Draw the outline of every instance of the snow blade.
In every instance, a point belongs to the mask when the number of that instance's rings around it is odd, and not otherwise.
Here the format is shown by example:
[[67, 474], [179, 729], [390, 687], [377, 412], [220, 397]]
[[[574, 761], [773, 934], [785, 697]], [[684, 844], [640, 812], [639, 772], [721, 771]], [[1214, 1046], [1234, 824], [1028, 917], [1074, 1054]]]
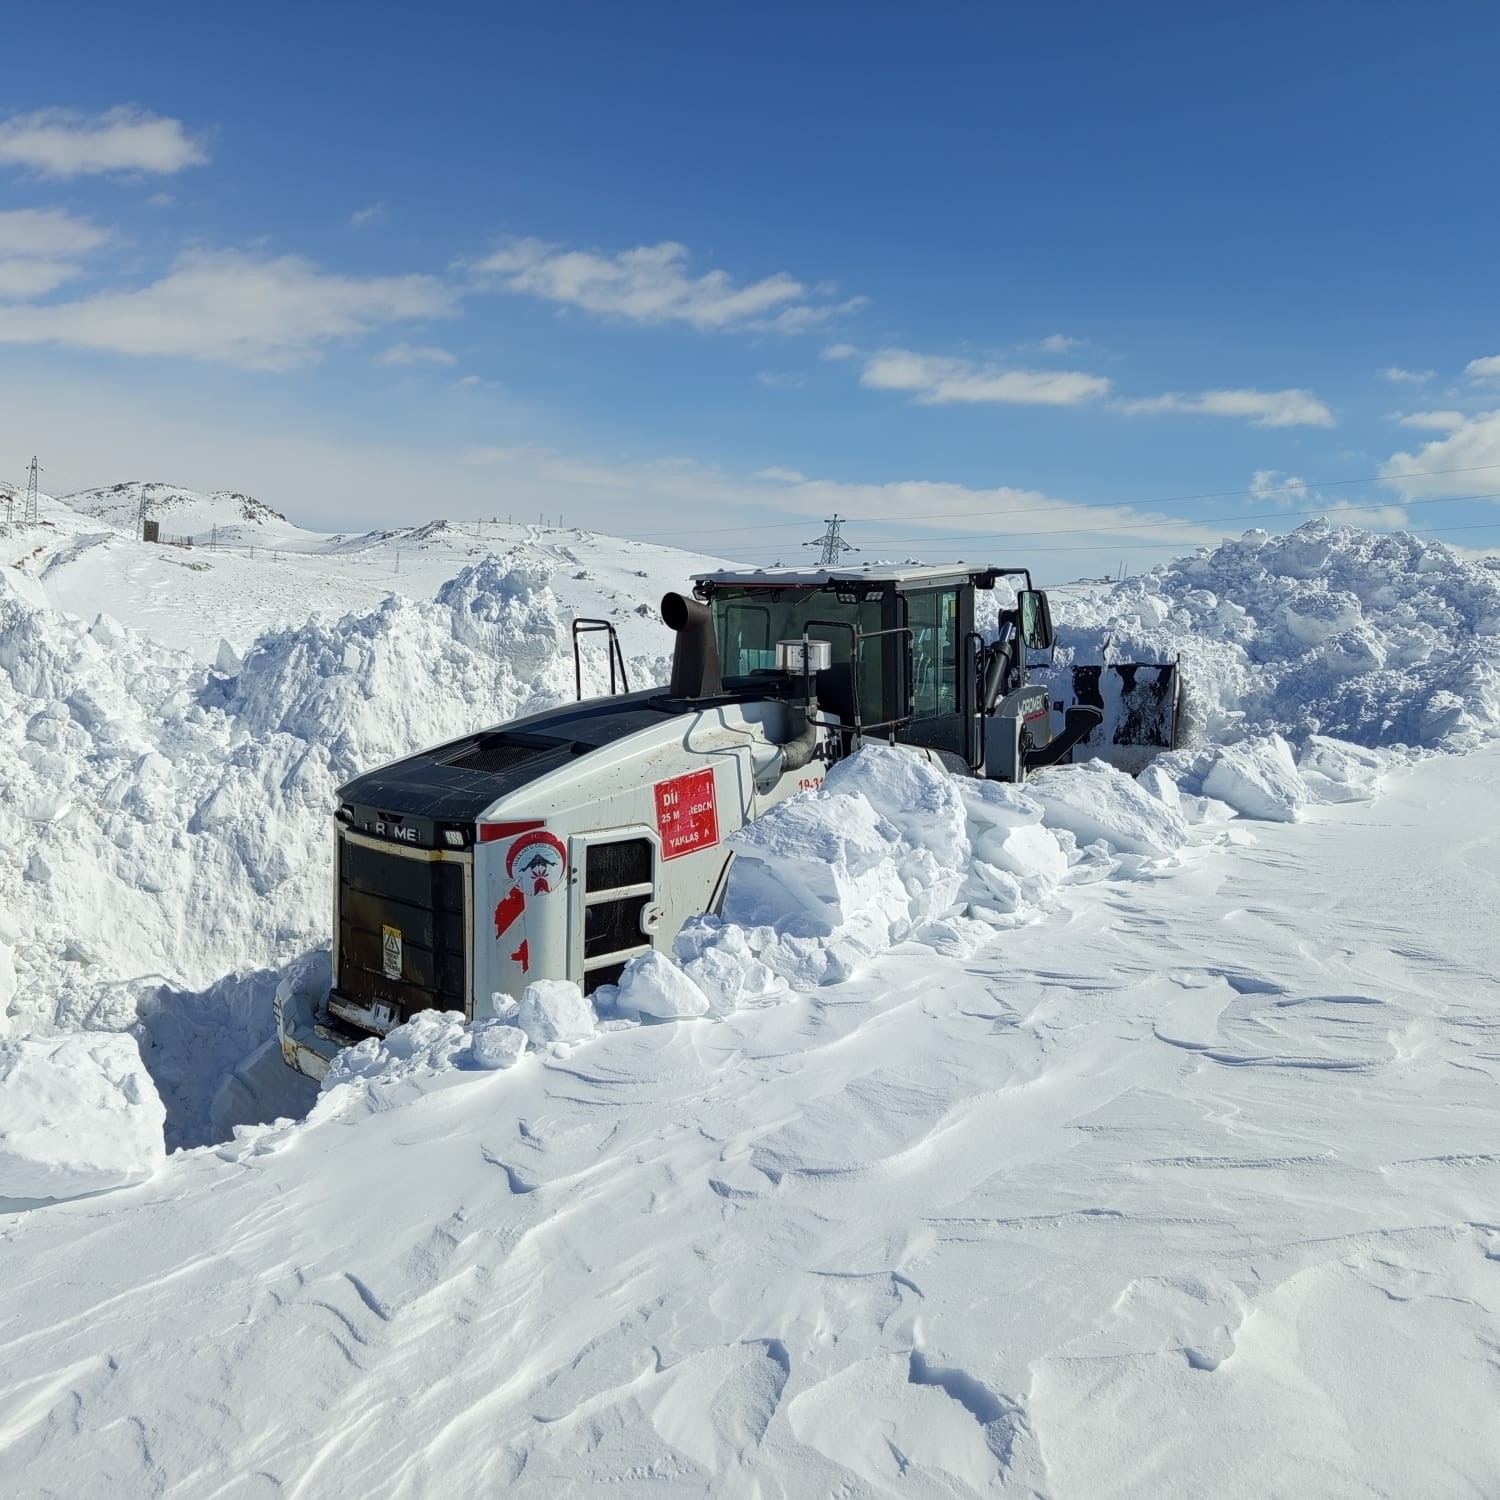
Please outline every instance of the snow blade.
[[1125, 770], [1138, 773], [1156, 754], [1176, 747], [1181, 713], [1181, 678], [1175, 663], [1122, 663], [1110, 665], [1076, 665], [1072, 667], [1072, 702], [1101, 710], [1102, 722], [1077, 745], [1074, 759], [1103, 758]]

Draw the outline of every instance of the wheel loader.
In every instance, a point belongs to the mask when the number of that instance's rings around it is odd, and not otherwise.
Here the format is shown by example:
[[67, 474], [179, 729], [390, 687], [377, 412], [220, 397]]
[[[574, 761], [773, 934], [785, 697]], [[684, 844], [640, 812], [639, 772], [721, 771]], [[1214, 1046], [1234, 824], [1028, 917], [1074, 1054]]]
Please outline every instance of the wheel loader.
[[[1074, 692], [1056, 697], [1028, 676], [1028, 655], [1053, 647], [1049, 600], [1025, 568], [958, 565], [721, 571], [696, 576], [691, 597], [668, 593], [660, 609], [675, 638], [670, 684], [631, 692], [615, 629], [605, 620], [573, 622], [576, 702], [461, 737], [362, 775], [341, 788], [336, 812], [333, 983], [328, 994], [290, 993], [277, 999], [277, 1033], [285, 1062], [318, 1079], [340, 1048], [389, 1031], [428, 1007], [479, 1020], [535, 979], [572, 979], [587, 993], [615, 982], [630, 959], [654, 947], [668, 950], [684, 921], [721, 903], [732, 860], [729, 835], [792, 795], [819, 785], [829, 764], [871, 742], [899, 744], [960, 774], [1017, 782], [1099, 738], [1108, 702], [1136, 747], [1169, 748], [1175, 739], [1180, 687], [1174, 666], [1075, 668]], [[584, 701], [580, 655], [590, 637], [605, 637], [611, 693]], [[992, 640], [976, 628], [976, 595], [1006, 579], [1015, 592]]]

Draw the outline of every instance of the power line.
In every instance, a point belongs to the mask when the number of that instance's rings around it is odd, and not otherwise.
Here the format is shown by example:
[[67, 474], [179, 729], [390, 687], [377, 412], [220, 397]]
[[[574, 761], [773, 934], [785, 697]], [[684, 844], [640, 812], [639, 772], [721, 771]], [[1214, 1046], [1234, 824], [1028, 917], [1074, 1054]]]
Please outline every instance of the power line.
[[[1215, 525], [1267, 519], [1283, 520], [1328, 514], [1328, 507], [1321, 506], [1300, 510], [1281, 509], [1270, 511], [1190, 520], [1170, 518], [1162, 520], [1126, 523], [1112, 526], [1087, 525], [1029, 530], [998, 527], [975, 533], [944, 532], [935, 536], [929, 535], [880, 538], [881, 546], [984, 540], [998, 536], [1024, 538], [1065, 535], [1088, 535], [1133, 530], [1164, 530], [1175, 527], [1211, 527]], [[1469, 500], [1500, 499], [1500, 491], [1460, 497], [1435, 497], [1406, 502], [1402, 508], [1413, 508], [1419, 505], [1460, 503]], [[1184, 538], [1163, 537], [1160, 542], [1143, 545], [1184, 545]], [[744, 550], [756, 544], [730, 544], [727, 550]], [[1401, 531], [1415, 529], [1400, 526]]]
[[[930, 544], [935, 540], [988, 541], [997, 538], [1004, 538], [1009, 542], [1022, 542], [1030, 552], [1098, 552], [1100, 548], [1093, 546], [1051, 544], [1047, 545], [1032, 545], [1031, 534], [1012, 532], [988, 532], [936, 539], [929, 537], [889, 539], [891, 545], [915, 545]], [[1420, 535], [1434, 535], [1483, 529], [1500, 529], [1500, 519], [1491, 522], [1467, 523], [1451, 526], [1418, 528], [1402, 527], [1393, 529], [1403, 534]], [[1122, 542], [1114, 544], [1118, 548], [1130, 550], [1156, 550], [1180, 544], [1166, 539], [1152, 542]], [[744, 551], [746, 547], [726, 549], [726, 551]], [[1067, 534], [1063, 533], [1037, 533], [1034, 535]]]
[[[1057, 512], [1103, 511], [1115, 512], [1147, 506], [1179, 504], [1210, 499], [1289, 494], [1360, 484], [1381, 482], [1386, 476], [1377, 475], [1321, 481], [1300, 481], [1296, 483], [1245, 489], [1154, 497], [1109, 503], [1067, 502], [1029, 508], [1026, 514], [1033, 515]], [[725, 528], [715, 527], [636, 534], [640, 539], [663, 538], [772, 530], [799, 529], [806, 523], [801, 520], [778, 523], [759, 523]], [[1500, 469], [1500, 462], [1456, 468], [1406, 472], [1398, 477], [1404, 479], [1428, 478]], [[925, 519], [938, 520], [972, 517], [980, 518], [993, 512], [982, 509], [967, 510], [934, 514]], [[1485, 494], [1441, 497], [1446, 500], [1494, 498]], [[891, 524], [878, 518], [864, 518], [860, 524], [871, 525]], [[1167, 518], [1148, 525], [1172, 524], [1175, 518]], [[1184, 518], [1176, 524], [1200, 524]], [[1433, 502], [1429, 501], [1405, 501], [1409, 505]], [[1317, 511], [1301, 512], [1305, 514], [1321, 513]]]

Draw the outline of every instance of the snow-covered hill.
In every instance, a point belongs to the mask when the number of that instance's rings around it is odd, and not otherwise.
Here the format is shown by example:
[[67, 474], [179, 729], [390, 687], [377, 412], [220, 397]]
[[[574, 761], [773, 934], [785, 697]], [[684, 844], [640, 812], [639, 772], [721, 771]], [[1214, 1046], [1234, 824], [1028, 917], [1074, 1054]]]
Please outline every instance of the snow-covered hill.
[[317, 966], [328, 923], [327, 810], [338, 778], [437, 738], [572, 695], [569, 614], [614, 618], [638, 682], [661, 677], [667, 640], [650, 607], [702, 560], [587, 534], [435, 523], [403, 532], [327, 538], [279, 524], [277, 543], [179, 553], [53, 503], [46, 526], [0, 538], [0, 1009], [0, 1194], [119, 1191], [0, 1215], [0, 1467], [25, 1494], [659, 1494], [749, 1496], [1483, 1494], [1498, 1465], [1496, 1160], [1485, 1135], [1500, 1072], [1495, 923], [1500, 772], [1496, 577], [1438, 545], [1313, 525], [1282, 539], [1254, 535], [1109, 590], [1058, 591], [1054, 611], [1075, 656], [1180, 652], [1199, 704], [1202, 742], [1131, 779], [1101, 764], [1046, 772], [1021, 789], [956, 783], [894, 750], [867, 753], [744, 833], [726, 908], [571, 1020], [537, 1002], [477, 1032], [434, 1016], [348, 1055], [311, 1115], [214, 1143], [213, 1098], [228, 1069], [267, 1036], [276, 983]]
[[142, 519], [158, 520], [163, 534], [204, 540], [217, 529], [237, 538], [256, 535], [271, 536], [282, 530], [295, 530], [281, 513], [253, 497], [233, 491], [218, 491], [202, 494], [166, 483], [133, 481], [77, 492], [60, 498], [72, 510], [104, 520], [132, 534], [139, 534]]
[[209, 496], [171, 489], [181, 505], [162, 514], [164, 535], [193, 534], [192, 549], [141, 542], [131, 498], [140, 486], [129, 486], [117, 506], [111, 488], [87, 493], [104, 497], [97, 514], [75, 507], [77, 499], [44, 501], [42, 527], [0, 533], [0, 566], [10, 565], [9, 582], [31, 599], [91, 620], [105, 609], [112, 619], [213, 664], [222, 640], [242, 654], [263, 630], [301, 625], [312, 614], [374, 609], [389, 595], [430, 600], [454, 574], [490, 555], [502, 556], [555, 577], [569, 613], [613, 620], [629, 654], [658, 655], [663, 648], [655, 607], [664, 590], [681, 588], [691, 572], [721, 565], [713, 557], [570, 529], [477, 522], [434, 521], [403, 529], [352, 534], [307, 531], [263, 506], [254, 521], [239, 521], [241, 497], [225, 492]]

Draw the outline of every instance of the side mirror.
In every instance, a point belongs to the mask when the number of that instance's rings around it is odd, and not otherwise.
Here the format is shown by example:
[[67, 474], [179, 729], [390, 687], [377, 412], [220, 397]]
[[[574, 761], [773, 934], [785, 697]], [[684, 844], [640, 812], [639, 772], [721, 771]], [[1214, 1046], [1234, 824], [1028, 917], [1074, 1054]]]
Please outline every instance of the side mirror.
[[1018, 595], [1021, 637], [1026, 647], [1032, 650], [1047, 650], [1052, 648], [1054, 637], [1047, 594], [1042, 590], [1021, 590]]

